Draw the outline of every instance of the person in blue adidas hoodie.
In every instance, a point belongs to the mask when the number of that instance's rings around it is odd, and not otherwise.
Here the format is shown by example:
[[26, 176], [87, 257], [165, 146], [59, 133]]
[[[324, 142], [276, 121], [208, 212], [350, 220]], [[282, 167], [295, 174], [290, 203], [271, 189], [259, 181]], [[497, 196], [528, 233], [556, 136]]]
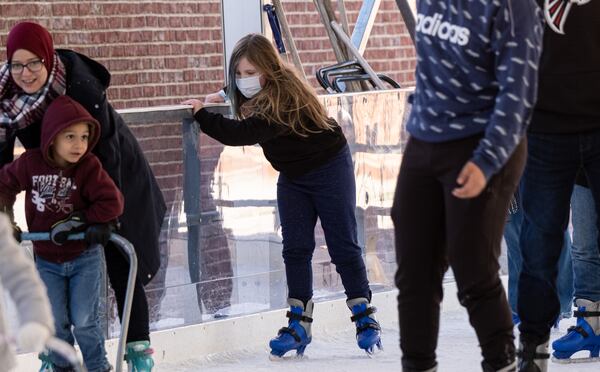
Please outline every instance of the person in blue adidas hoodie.
[[395, 280], [399, 289], [398, 302], [403, 371], [437, 371], [436, 353], [443, 277], [448, 267], [452, 268], [457, 284], [460, 303], [466, 308], [482, 349], [483, 371], [514, 371], [516, 363], [511, 313], [498, 271], [501, 239], [509, 202], [523, 170], [526, 156], [526, 144], [523, 140], [536, 98], [538, 66], [543, 34], [541, 11], [534, 0], [421, 0], [417, 2], [416, 51], [417, 55], [416, 88], [411, 98], [412, 110], [406, 127], [411, 136], [404, 151], [391, 214], [394, 223], [398, 269]]

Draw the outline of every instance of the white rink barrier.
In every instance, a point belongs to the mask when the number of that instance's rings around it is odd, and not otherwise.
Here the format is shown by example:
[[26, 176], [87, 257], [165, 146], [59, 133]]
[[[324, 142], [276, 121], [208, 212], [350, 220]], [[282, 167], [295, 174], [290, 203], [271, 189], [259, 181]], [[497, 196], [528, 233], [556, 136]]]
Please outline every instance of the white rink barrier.
[[[285, 313], [288, 309], [282, 309], [239, 317], [235, 317], [212, 321], [201, 324], [153, 332], [151, 337], [155, 363], [158, 371], [162, 362], [176, 363], [193, 358], [200, 358], [207, 355], [245, 349], [263, 345], [267, 349], [268, 342], [276, 333], [279, 328], [285, 325]], [[330, 333], [354, 327], [350, 320], [350, 313], [343, 299], [315, 303], [314, 314], [313, 333], [317, 338], [319, 333]], [[397, 323], [397, 290], [373, 294], [372, 303], [378, 310], [376, 315], [381, 324]], [[443, 311], [455, 311], [461, 307], [456, 296], [456, 286], [454, 282], [444, 283], [444, 295]], [[36, 354], [22, 354], [18, 356], [18, 364], [17, 371], [31, 371], [39, 369], [40, 364]], [[116, 356], [118, 339], [111, 339], [106, 342], [109, 361], [114, 361]]]

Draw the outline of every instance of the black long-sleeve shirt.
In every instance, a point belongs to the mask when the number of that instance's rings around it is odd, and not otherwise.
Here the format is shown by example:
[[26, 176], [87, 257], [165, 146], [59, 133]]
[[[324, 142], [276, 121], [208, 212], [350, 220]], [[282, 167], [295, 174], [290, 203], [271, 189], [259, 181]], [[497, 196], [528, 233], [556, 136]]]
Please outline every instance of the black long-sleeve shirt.
[[[255, 117], [251, 117], [241, 120], [228, 119], [219, 114], [210, 112], [203, 108], [196, 113], [194, 117], [200, 125], [201, 130], [209, 136], [226, 145], [233, 146], [238, 146], [260, 144], [267, 159], [276, 170], [291, 178], [300, 176], [324, 164], [341, 150], [348, 143], [339, 125], [335, 125], [334, 130], [322, 130], [317, 133], [309, 133], [307, 137], [303, 137], [294, 133], [285, 125], [274, 123]], [[319, 130], [314, 123], [308, 126], [311, 130]]]
[[[546, 1], [538, 0], [539, 5], [545, 8], [547, 23], [545, 28], [543, 50], [540, 63], [538, 97], [530, 127], [530, 132], [543, 133], [581, 133], [600, 130], [600, 49], [600, 1], [596, 0], [579, 5], [566, 2], [557, 7]], [[562, 22], [562, 33], [556, 32]], [[549, 23], [552, 19], [555, 23], [552, 27]]]

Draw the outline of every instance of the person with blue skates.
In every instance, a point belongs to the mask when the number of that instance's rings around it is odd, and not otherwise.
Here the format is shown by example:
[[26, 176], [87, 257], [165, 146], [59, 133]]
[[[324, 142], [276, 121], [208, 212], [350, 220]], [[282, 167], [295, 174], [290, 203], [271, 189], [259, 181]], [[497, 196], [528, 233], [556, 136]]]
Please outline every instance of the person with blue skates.
[[[574, 273], [574, 284], [575, 288], [574, 301], [576, 307], [577, 325], [569, 328], [567, 334], [552, 343], [553, 355], [553, 361], [560, 363], [566, 363], [586, 361], [600, 361], [600, 250], [598, 246], [598, 238], [597, 215], [595, 207], [594, 198], [585, 175], [581, 171], [578, 175], [571, 199], [571, 210], [573, 230], [573, 244], [572, 242]], [[580, 351], [589, 351], [589, 358], [583, 358], [571, 359], [572, 355]]]
[[[528, 156], [520, 187], [524, 217], [520, 239], [523, 267], [519, 280], [518, 311], [521, 321], [520, 328], [519, 372], [544, 372], [548, 370], [550, 331], [560, 312], [560, 304], [556, 289], [557, 265], [563, 245], [563, 235], [569, 221], [570, 201], [577, 202], [579, 196], [572, 191], [579, 171], [588, 182], [591, 195], [585, 202], [594, 206], [597, 214], [600, 210], [600, 90], [600, 2], [585, 0], [564, 1], [538, 0], [546, 19], [543, 49], [539, 71], [539, 92], [528, 134]], [[573, 207], [574, 241], [571, 250], [574, 274], [574, 289], [577, 323], [566, 335], [552, 344], [554, 360], [565, 362], [577, 351], [589, 351], [592, 357], [597, 357], [600, 350], [600, 259], [597, 244], [589, 244], [589, 240], [597, 240], [598, 219], [590, 235], [581, 237], [587, 244], [581, 244], [578, 232], [579, 213], [586, 208]]]
[[[513, 323], [517, 326], [520, 322], [517, 309], [518, 283], [522, 265], [521, 254], [519, 240], [523, 218], [523, 213], [520, 198], [519, 188], [511, 200], [507, 222], [503, 234], [507, 249], [508, 273], [508, 298], [512, 313]], [[573, 292], [573, 270], [571, 254], [571, 236], [569, 231], [565, 231], [564, 236], [564, 244], [558, 264], [557, 289], [560, 302], [560, 314], [553, 327], [558, 328], [560, 320], [571, 318], [572, 314]], [[590, 206], [580, 206], [589, 210]], [[573, 197], [577, 197], [574, 192]]]
[[271, 355], [276, 359], [293, 350], [301, 356], [312, 339], [311, 327], [313, 310], [311, 261], [315, 245], [314, 229], [318, 217], [323, 228], [328, 250], [344, 285], [347, 301], [356, 329], [358, 346], [369, 353], [373, 353], [375, 347], [381, 348], [380, 327], [374, 316], [375, 308], [370, 304], [371, 294], [361, 249], [357, 243], [357, 229], [355, 215], [356, 192], [353, 163], [346, 139], [338, 123], [330, 118], [311, 87], [300, 79], [294, 70], [283, 63], [272, 43], [262, 35], [251, 34], [244, 37], [236, 44], [230, 60], [227, 93], [236, 119], [229, 119], [206, 110], [200, 100], [193, 99], [182, 102], [193, 106], [194, 116], [203, 132], [226, 145], [237, 146], [260, 144], [267, 159], [280, 174], [277, 185], [277, 202], [283, 237], [283, 257], [285, 265], [290, 309], [287, 313], [288, 325], [280, 329], [277, 336], [270, 341]]
[[432, 372], [437, 370], [436, 349], [439, 329], [440, 307], [444, 293], [442, 283], [445, 273], [450, 265], [457, 285], [459, 302], [467, 309], [470, 322], [476, 332], [483, 358], [481, 365], [484, 371], [514, 372], [516, 367], [513, 324], [506, 294], [499, 276], [499, 263], [502, 235], [511, 197], [516, 189], [526, 158], [525, 134], [535, 101], [537, 88], [537, 70], [542, 44], [542, 14], [534, 0], [465, 1], [461, 0], [421, 1], [417, 2], [417, 22], [415, 36], [417, 60], [415, 93], [409, 98], [413, 108], [406, 124], [410, 137], [404, 151], [391, 213], [395, 229], [396, 258], [398, 265], [395, 281], [399, 290], [398, 303], [403, 372]]

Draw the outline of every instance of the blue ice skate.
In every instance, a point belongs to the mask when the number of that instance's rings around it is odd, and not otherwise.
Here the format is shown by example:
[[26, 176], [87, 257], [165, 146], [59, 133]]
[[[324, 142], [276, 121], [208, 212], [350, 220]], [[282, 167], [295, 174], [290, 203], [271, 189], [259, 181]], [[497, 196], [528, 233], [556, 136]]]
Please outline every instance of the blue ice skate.
[[290, 308], [286, 315], [289, 319], [288, 326], [280, 329], [277, 336], [270, 340], [269, 345], [271, 349], [270, 357], [275, 360], [283, 357], [288, 352], [292, 350], [296, 350], [296, 357], [302, 357], [306, 346], [312, 341], [311, 332], [312, 316], [314, 304], [310, 299], [306, 305], [306, 310], [303, 302], [297, 299], [289, 298], [288, 301]]
[[356, 337], [359, 348], [365, 350], [367, 354], [372, 355], [374, 351], [374, 347], [377, 346], [379, 350], [383, 349], [380, 336], [381, 329], [373, 314], [377, 311], [375, 307], [371, 306], [367, 299], [363, 297], [347, 300], [347, 305], [353, 314], [351, 319], [356, 325]]
[[126, 343], [126, 350], [125, 359], [127, 362], [129, 372], [151, 372], [154, 365], [154, 362], [152, 358], [153, 350], [150, 346], [149, 341], [137, 341], [133, 342]]
[[[600, 361], [600, 301], [594, 302], [582, 299], [577, 299], [576, 302], [578, 309], [574, 314], [577, 319], [576, 326], [568, 328], [568, 334], [553, 342], [552, 346], [554, 350], [553, 355], [553, 361], [561, 363], [596, 361]], [[572, 355], [580, 351], [589, 351], [590, 355], [589, 358], [582, 358], [572, 359]]]
[[515, 326], [519, 325], [520, 321], [520, 318], [518, 314], [514, 312], [512, 312], [512, 319], [514, 326]]

